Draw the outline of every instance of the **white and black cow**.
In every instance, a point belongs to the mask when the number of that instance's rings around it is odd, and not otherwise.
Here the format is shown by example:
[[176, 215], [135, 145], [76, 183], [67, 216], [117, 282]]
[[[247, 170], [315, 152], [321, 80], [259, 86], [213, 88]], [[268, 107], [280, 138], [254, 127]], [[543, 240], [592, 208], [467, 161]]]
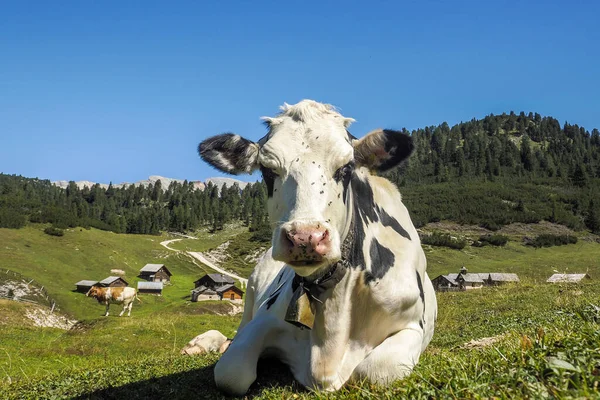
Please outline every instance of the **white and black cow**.
[[310, 389], [335, 391], [348, 382], [366, 379], [383, 384], [399, 379], [410, 373], [433, 336], [437, 307], [433, 287], [426, 273], [426, 259], [417, 233], [396, 187], [386, 179], [373, 175], [371, 171], [384, 171], [397, 165], [409, 156], [413, 148], [411, 137], [392, 130], [374, 130], [358, 141], [346, 130], [354, 120], [342, 116], [330, 105], [305, 100], [295, 105], [284, 104], [278, 117], [264, 118], [269, 132], [258, 144], [231, 133], [208, 138], [199, 145], [199, 153], [204, 160], [221, 171], [236, 174], [261, 170], [268, 190], [268, 210], [273, 229], [272, 246], [255, 268], [248, 282], [244, 314], [237, 334], [214, 368], [215, 380], [219, 389], [230, 394], [243, 395], [256, 378], [257, 359], [264, 356], [275, 356], [288, 365], [299, 382]]

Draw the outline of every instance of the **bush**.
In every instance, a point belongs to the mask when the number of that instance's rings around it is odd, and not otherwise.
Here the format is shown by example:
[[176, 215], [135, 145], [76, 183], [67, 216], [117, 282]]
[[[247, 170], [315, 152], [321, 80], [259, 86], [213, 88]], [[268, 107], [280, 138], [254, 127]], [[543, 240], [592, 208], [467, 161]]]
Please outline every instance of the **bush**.
[[466, 240], [457, 238], [450, 235], [437, 232], [435, 232], [429, 235], [422, 235], [421, 240], [422, 244], [426, 244], [434, 246], [446, 247], [459, 250], [463, 249], [466, 245]]
[[479, 237], [478, 241], [482, 244], [481, 246], [489, 245], [498, 246], [502, 246], [506, 245], [508, 241], [508, 237], [504, 235], [496, 234], [493, 235], [487, 234]]
[[56, 236], [60, 237], [64, 235], [64, 230], [62, 229], [57, 228], [53, 226], [51, 226], [44, 229], [44, 233], [45, 233], [49, 235]]
[[22, 228], [26, 223], [26, 216], [21, 214], [18, 209], [6, 208], [4, 209], [0, 208], [0, 228], [14, 228], [12, 229]]
[[272, 238], [273, 231], [270, 227], [266, 226], [264, 226], [253, 232], [253, 234], [249, 239], [249, 241], [266, 242], [270, 242]]
[[485, 221], [480, 225], [481, 227], [495, 232], [501, 228], [501, 225], [493, 221]]
[[575, 236], [567, 235], [542, 234], [526, 244], [537, 248], [544, 247], [548, 247], [564, 245], [571, 244], [576, 244], [578, 239]]

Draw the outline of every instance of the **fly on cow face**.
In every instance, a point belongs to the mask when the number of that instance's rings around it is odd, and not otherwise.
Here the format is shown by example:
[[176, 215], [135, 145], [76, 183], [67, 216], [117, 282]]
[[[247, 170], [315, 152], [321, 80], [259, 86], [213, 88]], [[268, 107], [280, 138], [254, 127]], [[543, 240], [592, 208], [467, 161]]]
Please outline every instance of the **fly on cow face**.
[[375, 170], [388, 169], [406, 158], [412, 149], [411, 138], [396, 131], [382, 130], [374, 131], [358, 141], [346, 131], [353, 120], [342, 116], [331, 106], [309, 100], [305, 100], [295, 105], [284, 105], [278, 117], [263, 117], [270, 131], [257, 144], [233, 134], [224, 134], [207, 139], [198, 146], [201, 157], [210, 164], [223, 171], [235, 174], [260, 169], [267, 187], [269, 215], [273, 230], [273, 258], [290, 264], [299, 276], [307, 276], [318, 274], [320, 270], [340, 260], [342, 242], [349, 229], [352, 217], [351, 182], [355, 169], [364, 167]]

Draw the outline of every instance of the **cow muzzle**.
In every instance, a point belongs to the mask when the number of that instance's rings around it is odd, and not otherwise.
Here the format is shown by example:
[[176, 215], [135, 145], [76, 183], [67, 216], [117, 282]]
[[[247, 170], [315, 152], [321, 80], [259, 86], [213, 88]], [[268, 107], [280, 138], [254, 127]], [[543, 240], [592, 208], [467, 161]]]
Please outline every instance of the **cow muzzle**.
[[330, 232], [323, 224], [295, 224], [293, 223], [288, 226], [282, 227], [281, 234], [283, 237], [280, 242], [284, 247], [281, 252], [288, 263], [294, 266], [309, 266], [321, 263], [330, 253], [332, 244]]

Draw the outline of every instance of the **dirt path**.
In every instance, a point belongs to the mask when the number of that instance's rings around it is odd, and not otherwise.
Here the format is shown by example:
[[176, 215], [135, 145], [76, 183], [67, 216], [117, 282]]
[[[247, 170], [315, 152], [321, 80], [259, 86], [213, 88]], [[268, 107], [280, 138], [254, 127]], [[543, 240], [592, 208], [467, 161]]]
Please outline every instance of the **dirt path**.
[[[210, 268], [220, 273], [231, 277], [238, 280], [244, 287], [247, 286], [248, 280], [230, 272], [224, 270], [218, 267], [204, 257], [204, 255], [200, 252], [193, 252], [187, 251], [186, 253]], [[180, 251], [169, 247], [170, 243], [182, 240], [184, 239], [172, 239], [161, 242], [160, 245], [171, 251], [179, 252]]]

